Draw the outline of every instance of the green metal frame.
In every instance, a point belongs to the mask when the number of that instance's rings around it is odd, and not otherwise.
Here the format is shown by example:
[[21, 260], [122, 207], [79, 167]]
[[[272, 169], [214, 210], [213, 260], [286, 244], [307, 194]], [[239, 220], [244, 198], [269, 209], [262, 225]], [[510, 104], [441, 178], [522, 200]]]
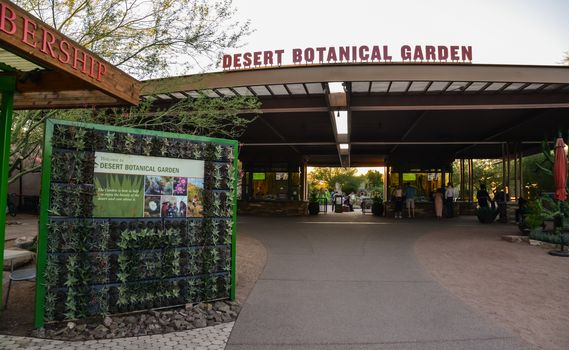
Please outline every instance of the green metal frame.
[[[0, 105], [0, 194], [0, 258], [3, 262], [4, 256], [5, 227], [6, 221], [6, 210], [8, 190], [9, 163], [11, 147], [11, 132], [13, 108], [13, 99], [16, 86], [16, 78], [9, 76], [2, 76], [0, 79], [0, 92], [2, 95]], [[0, 274], [0, 300], [3, 306], [3, 292], [2, 288], [3, 282], [3, 274]]]
[[231, 284], [230, 299], [234, 301], [236, 298], [236, 248], [237, 216], [237, 200], [238, 178], [239, 171], [238, 168], [238, 144], [236, 140], [233, 148], [234, 162], [234, 169], [233, 192], [233, 216], [232, 239], [232, 248], [231, 257], [232, 261], [231, 272]]
[[35, 317], [34, 324], [35, 328], [42, 328], [44, 324], [45, 277], [44, 275], [47, 256], [47, 226], [49, 218], [48, 212], [50, 191], [51, 175], [52, 139], [54, 127], [56, 124], [89, 128], [97, 130], [127, 133], [142, 135], [156, 136], [166, 138], [170, 138], [185, 139], [194, 141], [209, 142], [233, 146], [234, 156], [234, 170], [233, 209], [232, 256], [230, 300], [235, 300], [236, 296], [236, 226], [237, 210], [238, 142], [233, 140], [200, 136], [179, 134], [173, 133], [113, 126], [61, 120], [57, 120], [47, 119], [44, 131], [44, 140], [40, 205], [40, 217], [38, 237], [37, 271], [36, 284], [36, 296]]

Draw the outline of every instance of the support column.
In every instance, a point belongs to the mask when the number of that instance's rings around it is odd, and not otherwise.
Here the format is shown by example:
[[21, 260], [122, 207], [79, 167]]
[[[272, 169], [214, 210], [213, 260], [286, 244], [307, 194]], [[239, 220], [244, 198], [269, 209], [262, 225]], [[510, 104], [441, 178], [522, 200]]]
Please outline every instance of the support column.
[[504, 190], [504, 191], [508, 191], [505, 193], [510, 193], [510, 148], [510, 144], [508, 143], [506, 143], [506, 184]]
[[[3, 261], [4, 257], [5, 225], [6, 227], [6, 210], [8, 190], [9, 163], [11, 147], [11, 131], [13, 108], [13, 100], [16, 82], [15, 77], [6, 77], [0, 77], [0, 91], [2, 95], [0, 105], [0, 261]], [[4, 294], [2, 289], [3, 281], [3, 274], [0, 274], [0, 293], [2, 304]]]
[[462, 199], [466, 198], [465, 190], [465, 186], [464, 182], [465, 178], [464, 169], [464, 159], [460, 159], [460, 194], [462, 198]]
[[388, 166], [385, 167], [386, 171], [385, 189], [384, 200], [385, 202], [389, 202], [391, 199], [390, 186], [390, 172], [391, 168]]
[[514, 144], [514, 195], [517, 199], [519, 197], [518, 188], [518, 162], [518, 143]]
[[471, 159], [468, 160], [469, 164], [469, 178], [470, 196], [470, 202], [473, 203], [474, 201], [474, 188], [473, 169], [473, 160]]
[[386, 166], [384, 167], [384, 171], [385, 177], [383, 183], [383, 195], [384, 193], [383, 200], [384, 202], [388, 200], [388, 188], [389, 190], [388, 183], [389, 178], [388, 169], [390, 169]]
[[505, 157], [505, 146], [502, 142], [501, 146], [502, 164], [502, 185], [504, 185], [506, 180]]
[[523, 170], [522, 163], [523, 155], [523, 151], [520, 151], [519, 158], [519, 168], [520, 176], [519, 174], [520, 184], [520, 195], [521, 197], [525, 196], [524, 189]]

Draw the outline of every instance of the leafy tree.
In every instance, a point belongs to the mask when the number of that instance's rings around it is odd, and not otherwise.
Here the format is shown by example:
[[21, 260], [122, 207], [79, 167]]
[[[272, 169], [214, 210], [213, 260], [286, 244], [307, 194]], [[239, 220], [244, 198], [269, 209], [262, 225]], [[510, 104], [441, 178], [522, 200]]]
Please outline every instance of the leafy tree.
[[255, 117], [241, 115], [240, 111], [244, 109], [255, 111], [261, 106], [257, 98], [245, 97], [219, 98], [212, 99], [204, 96], [194, 99], [184, 100], [164, 110], [154, 110], [150, 101], [144, 101], [138, 106], [128, 108], [98, 109], [54, 110], [24, 111], [14, 113], [14, 120], [12, 130], [12, 148], [9, 172], [9, 184], [26, 174], [39, 171], [41, 167], [41, 146], [43, 142], [43, 124], [47, 118], [70, 120], [156, 130], [197, 135], [231, 138], [238, 138], [244, 132], [246, 127]]
[[16, 3], [56, 29], [130, 74], [140, 79], [186, 73], [193, 68], [210, 68], [220, 62], [221, 53], [226, 49], [237, 47], [241, 39], [250, 33], [250, 21], [240, 22], [234, 19], [236, 11], [231, 0], [79, 0], [15, 0]]
[[382, 188], [383, 186], [383, 174], [376, 170], [369, 170], [362, 176], [365, 178], [366, 182], [366, 188], [372, 190], [370, 189]]
[[313, 169], [308, 175], [309, 184], [312, 188], [319, 189], [327, 189], [334, 190], [336, 182], [340, 184], [342, 191], [348, 193], [357, 191], [363, 180], [362, 178], [356, 175], [357, 169], [353, 168], [327, 167], [319, 167]]
[[[16, 0], [16, 3], [42, 20], [117, 66], [140, 79], [186, 72], [196, 65], [203, 69], [210, 68], [217, 62], [222, 51], [238, 45], [240, 40], [250, 32], [250, 21], [241, 23], [233, 19], [235, 12], [231, 0], [182, 0], [178, 1], [164, 0]], [[196, 99], [182, 101], [164, 110], [152, 110], [150, 102], [142, 102], [140, 106], [125, 109], [45, 111], [21, 111], [13, 113], [12, 146], [9, 182], [13, 182], [25, 174], [39, 171], [41, 160], [41, 147], [43, 135], [43, 124], [46, 118], [55, 118], [202, 135], [235, 138], [240, 136], [247, 124], [252, 121], [259, 104], [258, 99], [249, 97], [209, 98], [203, 96]], [[238, 115], [239, 110], [253, 110], [249, 118]]]

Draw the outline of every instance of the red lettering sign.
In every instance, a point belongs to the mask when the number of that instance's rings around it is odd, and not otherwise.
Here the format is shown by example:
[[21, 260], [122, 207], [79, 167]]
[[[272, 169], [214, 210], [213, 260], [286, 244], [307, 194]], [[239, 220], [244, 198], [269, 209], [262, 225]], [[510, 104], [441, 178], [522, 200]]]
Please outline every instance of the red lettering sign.
[[[319, 47], [295, 48], [290, 51], [289, 62], [295, 65], [300, 64], [330, 64], [354, 62], [371, 62], [376, 63], [392, 61], [393, 57], [390, 53], [390, 48], [386, 45], [361, 46]], [[400, 50], [400, 60], [404, 62], [438, 62], [450, 60], [452, 62], [472, 62], [472, 46], [454, 46], [412, 45], [401, 45]], [[285, 49], [240, 53], [229, 55], [224, 55], [222, 61], [222, 69], [256, 68], [276, 65], [280, 66], [284, 63]]]
[[[20, 42], [51, 58], [76, 70], [100, 82], [106, 72], [106, 67], [100, 60], [87, 53], [75, 45], [70, 43], [59, 34], [24, 13], [16, 11], [12, 7], [5, 3], [0, 3], [0, 31], [18, 40]], [[232, 64], [228, 64], [223, 68], [230, 68]]]

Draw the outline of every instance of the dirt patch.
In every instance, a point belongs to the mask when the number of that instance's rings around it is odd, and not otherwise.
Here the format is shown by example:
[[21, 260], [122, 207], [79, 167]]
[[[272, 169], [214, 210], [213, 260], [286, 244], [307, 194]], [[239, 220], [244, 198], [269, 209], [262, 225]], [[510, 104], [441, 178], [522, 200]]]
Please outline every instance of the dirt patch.
[[237, 255], [236, 259], [237, 269], [237, 300], [242, 306], [244, 304], [265, 266], [267, 258], [267, 253], [266, 249], [261, 242], [246, 234], [240, 233], [237, 236]]
[[569, 349], [569, 296], [569, 259], [550, 256], [544, 248], [530, 246], [526, 243], [511, 243], [500, 240], [502, 234], [517, 234], [517, 227], [510, 225], [484, 225], [475, 224], [448, 227], [427, 234], [419, 239], [415, 246], [416, 255], [424, 267], [428, 271], [446, 288], [459, 298], [528, 341], [544, 349]]

